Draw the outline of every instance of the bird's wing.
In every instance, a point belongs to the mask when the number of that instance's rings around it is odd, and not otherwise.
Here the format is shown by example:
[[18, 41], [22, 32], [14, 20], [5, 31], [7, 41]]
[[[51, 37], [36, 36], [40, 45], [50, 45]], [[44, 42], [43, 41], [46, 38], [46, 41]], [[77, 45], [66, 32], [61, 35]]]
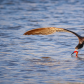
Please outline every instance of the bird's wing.
[[73, 34], [77, 36], [78, 38], [81, 37], [81, 36], [74, 32], [66, 29], [53, 27], [49, 27], [45, 28], [39, 28], [30, 30], [24, 33], [24, 35], [39, 35], [39, 34], [43, 35], [47, 35], [52, 34], [56, 32], [68, 32]]

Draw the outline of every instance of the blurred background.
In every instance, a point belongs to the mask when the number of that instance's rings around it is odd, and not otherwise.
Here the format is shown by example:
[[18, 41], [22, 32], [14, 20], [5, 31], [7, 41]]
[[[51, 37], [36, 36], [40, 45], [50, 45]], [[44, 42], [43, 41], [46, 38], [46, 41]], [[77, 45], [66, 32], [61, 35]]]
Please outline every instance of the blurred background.
[[84, 84], [84, 47], [79, 53], [80, 60], [79, 58], [71, 57], [71, 53], [73, 52], [75, 47], [78, 43], [78, 38], [73, 35], [74, 34], [66, 33], [57, 33], [50, 35], [38, 35], [32, 36], [34, 35], [27, 36], [29, 35], [23, 35], [26, 31], [37, 28], [48, 27], [54, 27], [63, 28], [74, 31], [80, 35], [84, 36], [84, 0], [0, 0], [0, 84]]

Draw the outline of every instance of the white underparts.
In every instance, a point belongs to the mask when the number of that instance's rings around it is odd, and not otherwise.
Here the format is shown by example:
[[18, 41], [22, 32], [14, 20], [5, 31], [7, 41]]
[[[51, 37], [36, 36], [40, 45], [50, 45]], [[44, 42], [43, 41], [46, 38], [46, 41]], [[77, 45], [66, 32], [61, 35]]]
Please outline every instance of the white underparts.
[[78, 51], [78, 49], [75, 49], [75, 51]]

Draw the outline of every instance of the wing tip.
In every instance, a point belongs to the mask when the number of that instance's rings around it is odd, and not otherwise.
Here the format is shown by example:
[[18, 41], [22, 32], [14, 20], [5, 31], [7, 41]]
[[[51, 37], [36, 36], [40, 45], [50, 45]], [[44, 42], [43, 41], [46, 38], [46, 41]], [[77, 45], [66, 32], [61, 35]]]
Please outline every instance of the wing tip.
[[32, 33], [26, 32], [22, 35], [32, 35]]

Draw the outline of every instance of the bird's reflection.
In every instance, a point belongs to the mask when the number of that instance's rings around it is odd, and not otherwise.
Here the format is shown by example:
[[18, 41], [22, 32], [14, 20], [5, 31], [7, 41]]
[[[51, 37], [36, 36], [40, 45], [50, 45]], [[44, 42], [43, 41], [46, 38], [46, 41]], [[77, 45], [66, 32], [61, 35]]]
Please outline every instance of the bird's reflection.
[[72, 55], [70, 56], [72, 57], [76, 57], [78, 61], [79, 60], [83, 60], [84, 62], [84, 58], [83, 58], [79, 56], [84, 56], [84, 54], [79, 54], [77, 57]]
[[79, 54], [78, 58], [76, 59], [81, 60], [83, 60], [84, 62], [84, 58], [80, 57], [79, 56], [84, 56], [84, 54]]

